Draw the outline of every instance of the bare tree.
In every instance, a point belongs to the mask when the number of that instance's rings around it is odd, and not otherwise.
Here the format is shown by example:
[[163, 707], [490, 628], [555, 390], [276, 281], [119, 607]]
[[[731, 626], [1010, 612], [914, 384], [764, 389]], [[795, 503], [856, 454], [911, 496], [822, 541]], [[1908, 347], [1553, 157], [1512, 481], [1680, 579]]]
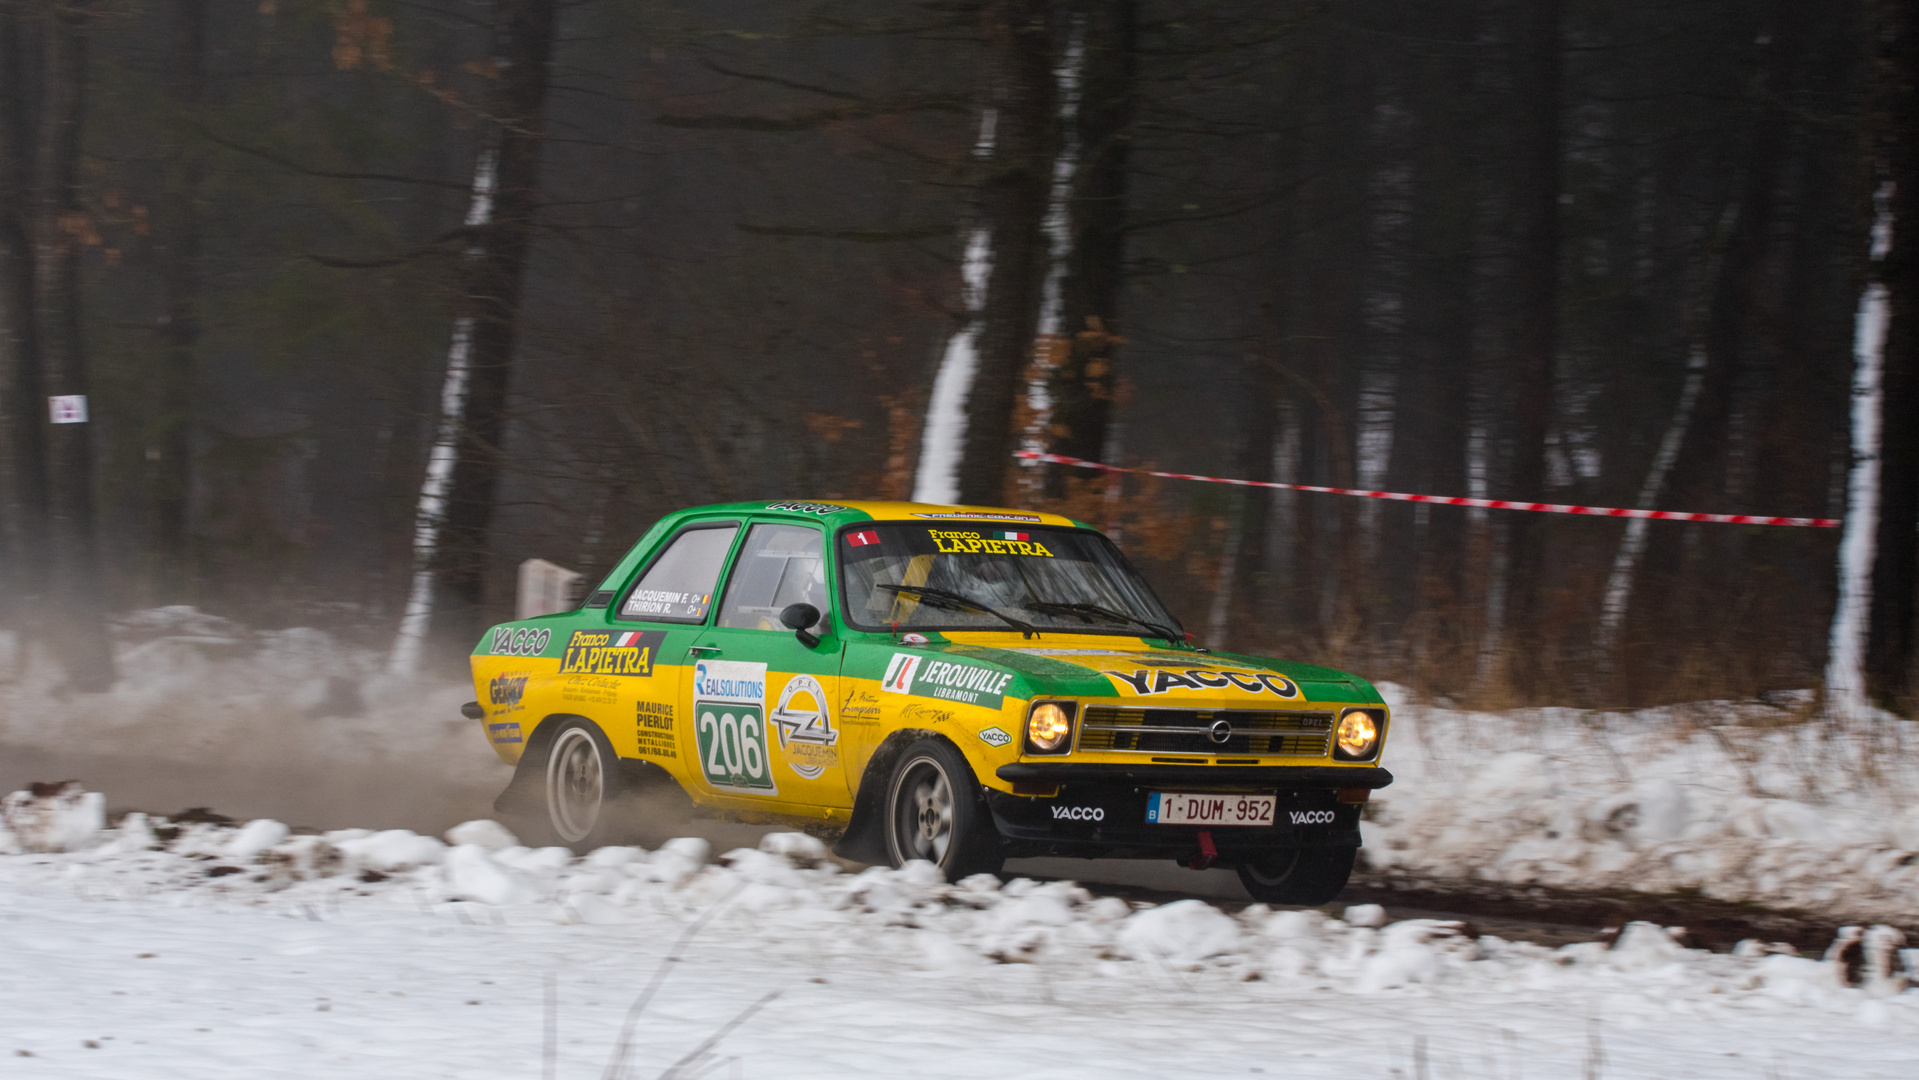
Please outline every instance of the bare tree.
[[[1136, 0], [1078, 0], [1070, 6], [1083, 46], [1079, 74], [1079, 101], [1074, 121], [1079, 154], [1067, 203], [1070, 245], [1062, 286], [1061, 361], [1050, 379], [1049, 447], [1052, 453], [1095, 460], [1104, 456], [1117, 383], [1116, 354], [1121, 339], [1119, 306], [1123, 279], [1130, 147], [1133, 139], [1138, 17]], [[1063, 495], [1067, 467], [1049, 469], [1048, 494]]]
[[33, 38], [15, 3], [0, 3], [0, 556], [7, 564], [0, 578], [6, 597], [0, 606], [16, 609], [27, 595], [39, 592], [40, 575], [32, 569], [39, 551], [44, 513], [44, 428], [40, 421], [41, 388], [33, 312], [31, 220], [32, 103], [38, 95], [31, 93], [24, 63]]
[[1051, 6], [1048, 0], [994, 0], [983, 9], [988, 49], [986, 96], [994, 117], [993, 151], [978, 190], [981, 221], [992, 243], [978, 338], [978, 363], [966, 402], [966, 421], [958, 487], [960, 502], [993, 505], [1004, 501], [1006, 477], [1015, 445], [1014, 411], [1038, 320], [1046, 247], [1043, 228], [1050, 177], [1058, 140], [1055, 116]]
[[1878, 508], [1865, 662], [1866, 692], [1880, 705], [1909, 713], [1913, 707], [1912, 667], [1915, 653], [1915, 586], [1919, 579], [1919, 23], [1913, 3], [1879, 0], [1872, 6], [1875, 45], [1869, 122], [1875, 171], [1891, 188], [1891, 246], [1874, 265], [1877, 279], [1885, 288], [1889, 311], [1884, 350]]
[[423, 487], [416, 533], [416, 578], [392, 664], [399, 671], [409, 670], [418, 660], [421, 642], [433, 637], [464, 653], [479, 632], [489, 554], [488, 538], [500, 475], [524, 268], [537, 200], [550, 62], [557, 16], [557, 0], [497, 0], [486, 115], [490, 128], [480, 149], [468, 226], [476, 238], [466, 260], [462, 310], [457, 320], [442, 399], [441, 439], [436, 443]]
[[[182, 138], [176, 156], [166, 164], [171, 173], [159, 225], [162, 232], [159, 258], [164, 299], [159, 331], [162, 360], [157, 381], [155, 439], [148, 457], [152, 465], [153, 553], [159, 564], [158, 596], [175, 603], [193, 597], [197, 569], [190, 560], [190, 501], [193, 470], [196, 368], [201, 331], [200, 302], [201, 260], [200, 206], [205, 160], [197, 138]], [[207, 0], [174, 0], [170, 14], [171, 32], [166, 88], [180, 119], [189, 120], [205, 95]]]
[[[87, 57], [92, 10], [90, 0], [53, 0], [44, 6], [41, 113], [38, 136], [35, 214], [33, 223], [35, 316], [44, 372], [44, 388], [49, 397], [84, 397], [89, 391], [88, 363], [82, 332], [80, 257], [92, 226], [80, 199], [78, 171], [87, 82]], [[93, 423], [48, 423], [46, 469], [50, 562], [58, 609], [51, 614], [57, 646], [71, 683], [82, 690], [104, 690], [114, 682], [113, 656], [103, 627], [103, 597], [94, 524]]]
[[[1561, 165], [1562, 0], [1522, 0], [1514, 44], [1518, 57], [1513, 89], [1518, 135], [1515, 213], [1519, 230], [1517, 307], [1511, 359], [1508, 371], [1512, 449], [1509, 498], [1544, 500], [1547, 438], [1553, 415], [1553, 378], [1558, 339]], [[1504, 633], [1508, 642], [1535, 643], [1543, 575], [1544, 524], [1538, 515], [1520, 514], [1508, 520], [1508, 571]], [[1513, 651], [1511, 675], [1521, 690], [1530, 690], [1531, 658]]]

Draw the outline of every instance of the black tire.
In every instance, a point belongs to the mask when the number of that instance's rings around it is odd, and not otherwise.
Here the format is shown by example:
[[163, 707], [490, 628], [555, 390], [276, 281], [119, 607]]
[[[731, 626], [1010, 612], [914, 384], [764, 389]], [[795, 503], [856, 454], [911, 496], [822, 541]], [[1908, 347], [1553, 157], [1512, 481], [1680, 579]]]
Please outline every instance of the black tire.
[[554, 841], [582, 854], [614, 842], [618, 815], [613, 810], [622, 793], [621, 770], [613, 748], [596, 725], [579, 717], [562, 721], [547, 741], [539, 776], [545, 827]]
[[950, 882], [978, 873], [999, 873], [1004, 864], [998, 837], [969, 764], [956, 748], [942, 739], [923, 738], [907, 746], [899, 756], [886, 783], [882, 825], [888, 862], [896, 868], [911, 860], [924, 860], [937, 866]]
[[1277, 851], [1253, 861], [1237, 864], [1236, 870], [1243, 885], [1255, 901], [1272, 904], [1316, 906], [1332, 902], [1344, 890], [1356, 861], [1358, 848], [1308, 848]]

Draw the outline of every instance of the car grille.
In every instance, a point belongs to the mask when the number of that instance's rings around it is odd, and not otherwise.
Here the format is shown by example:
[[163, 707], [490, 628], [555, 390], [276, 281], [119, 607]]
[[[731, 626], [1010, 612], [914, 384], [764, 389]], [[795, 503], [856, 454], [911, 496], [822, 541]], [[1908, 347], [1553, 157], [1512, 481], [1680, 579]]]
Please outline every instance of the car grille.
[[[1327, 755], [1333, 722], [1332, 713], [1249, 710], [1198, 710], [1127, 708], [1093, 705], [1082, 710], [1078, 750], [1221, 755], [1276, 755], [1314, 757]], [[1231, 734], [1223, 741], [1215, 740], [1213, 727], [1222, 720], [1231, 726]]]

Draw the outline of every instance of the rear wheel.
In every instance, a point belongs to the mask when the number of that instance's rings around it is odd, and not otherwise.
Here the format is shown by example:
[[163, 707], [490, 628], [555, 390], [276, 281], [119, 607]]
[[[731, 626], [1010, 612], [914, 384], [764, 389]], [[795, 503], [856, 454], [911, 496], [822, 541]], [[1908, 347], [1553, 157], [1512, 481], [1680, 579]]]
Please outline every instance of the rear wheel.
[[951, 882], [975, 873], [999, 873], [1004, 861], [975, 777], [963, 756], [944, 740], [923, 739], [905, 748], [888, 781], [884, 827], [889, 861], [896, 867], [918, 859], [936, 865]]
[[609, 842], [613, 815], [611, 809], [620, 792], [620, 774], [616, 755], [599, 729], [583, 719], [566, 720], [548, 743], [544, 788], [548, 822], [557, 841], [582, 853]]
[[1236, 869], [1242, 884], [1256, 901], [1275, 904], [1315, 906], [1331, 902], [1343, 891], [1356, 861], [1357, 848], [1312, 848], [1280, 850], [1238, 865]]

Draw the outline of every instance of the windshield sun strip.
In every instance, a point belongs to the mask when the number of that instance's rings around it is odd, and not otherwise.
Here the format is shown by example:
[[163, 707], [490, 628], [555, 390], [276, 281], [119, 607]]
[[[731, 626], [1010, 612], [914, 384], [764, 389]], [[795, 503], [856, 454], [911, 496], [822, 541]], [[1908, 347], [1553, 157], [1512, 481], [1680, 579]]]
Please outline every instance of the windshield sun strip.
[[[996, 624], [906, 623], [870, 623], [861, 619], [853, 604], [854, 590], [850, 578], [854, 563], [840, 550], [847, 535], [881, 530], [917, 528], [923, 523], [898, 521], [866, 521], [843, 525], [833, 532], [831, 562], [840, 590], [842, 617], [850, 628], [874, 632], [911, 629], [916, 631], [1009, 633], [1018, 632], [982, 610], [981, 619], [994, 619]], [[1106, 574], [1116, 575], [1128, 587], [1158, 611], [1145, 614], [1163, 616], [1166, 628], [1176, 628], [1180, 624], [1121, 550], [1107, 536], [1093, 529], [1075, 526], [1036, 526], [1020, 522], [1029, 530], [1087, 538], [1105, 546], [1108, 561], [1080, 560]], [[1069, 622], [1030, 622], [1035, 633], [1090, 635], [1141, 639], [1166, 637], [1145, 629], [1141, 622], [1159, 623], [1159, 618], [1145, 619], [1130, 626], [1115, 622], [1102, 625], [1095, 620], [1074, 618]], [[1008, 523], [985, 518], [977, 520], [955, 519], [940, 525], [988, 528]], [[1040, 594], [1022, 563], [1014, 562], [1015, 573], [1030, 595]], [[1120, 606], [1131, 608], [1135, 603], [1129, 602]], [[1022, 615], [1031, 609], [1019, 608]]]

